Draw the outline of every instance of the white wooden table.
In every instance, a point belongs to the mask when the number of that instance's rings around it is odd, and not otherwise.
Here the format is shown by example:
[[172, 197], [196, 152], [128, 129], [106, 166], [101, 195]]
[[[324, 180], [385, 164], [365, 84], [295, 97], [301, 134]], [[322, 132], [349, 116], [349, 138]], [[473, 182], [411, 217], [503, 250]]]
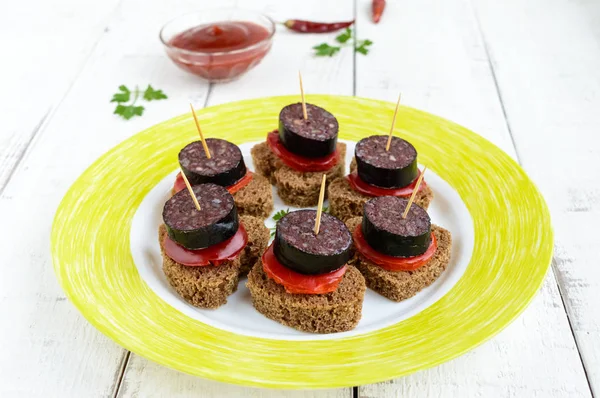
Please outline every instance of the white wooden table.
[[[333, 58], [314, 58], [309, 48], [336, 35], [298, 35], [279, 29], [272, 51], [260, 66], [235, 83], [210, 86], [176, 69], [164, 54], [156, 34], [163, 23], [172, 17], [217, 3], [207, 0], [26, 0], [0, 3], [0, 47], [2, 51], [0, 81], [0, 264], [0, 397], [8, 397], [402, 397], [600, 397], [600, 238], [595, 227], [600, 223], [600, 2], [559, 0], [390, 0], [380, 25], [370, 23], [369, 0], [223, 1], [218, 4], [262, 10], [276, 19], [299, 18], [322, 20], [355, 19], [358, 36], [375, 42], [369, 56], [355, 55], [348, 48]], [[88, 324], [64, 295], [54, 277], [49, 249], [50, 227], [57, 204], [76, 177], [100, 155], [124, 139], [149, 126], [186, 111], [190, 101], [198, 108], [247, 98], [297, 93], [297, 70], [301, 69], [307, 92], [354, 95], [394, 101], [401, 90], [404, 103], [454, 120], [486, 137], [517, 159], [540, 187], [551, 209], [556, 236], [554, 262], [541, 291], [523, 315], [489, 342], [450, 363], [405, 378], [379, 384], [339, 390], [287, 392], [242, 388], [196, 378], [156, 365], [121, 348]], [[111, 95], [119, 85], [150, 84], [167, 92], [169, 100], [148, 104], [145, 116], [125, 122], [112, 114]]]

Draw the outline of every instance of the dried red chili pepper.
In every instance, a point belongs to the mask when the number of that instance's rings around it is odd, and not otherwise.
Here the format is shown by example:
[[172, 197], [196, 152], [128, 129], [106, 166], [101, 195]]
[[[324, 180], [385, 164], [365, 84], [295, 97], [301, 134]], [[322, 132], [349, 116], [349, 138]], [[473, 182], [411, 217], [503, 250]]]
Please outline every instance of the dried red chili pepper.
[[386, 0], [372, 0], [372, 19], [374, 23], [378, 23], [380, 20], [384, 10], [386, 4]]
[[294, 31], [302, 33], [324, 33], [333, 32], [339, 30], [344, 29], [352, 25], [355, 21], [337, 22], [329, 23], [308, 21], [304, 20], [299, 20], [291, 19], [293, 20], [288, 20], [283, 23], [286, 27]]

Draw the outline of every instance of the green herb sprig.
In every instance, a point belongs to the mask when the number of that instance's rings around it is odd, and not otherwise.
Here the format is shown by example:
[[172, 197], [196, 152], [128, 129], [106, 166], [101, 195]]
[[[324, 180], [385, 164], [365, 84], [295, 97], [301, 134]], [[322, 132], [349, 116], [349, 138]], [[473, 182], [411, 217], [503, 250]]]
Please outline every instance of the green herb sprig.
[[354, 48], [356, 52], [365, 55], [367, 55], [373, 42], [370, 40], [353, 40], [354, 33], [351, 28], [346, 28], [344, 32], [335, 37], [336, 45], [331, 45], [327, 43], [322, 43], [312, 48], [315, 50], [315, 56], [327, 56], [331, 57], [340, 51], [342, 47], [351, 45], [355, 42]]
[[[113, 113], [120, 116], [125, 119], [128, 120], [136, 116], [142, 116], [145, 109], [145, 106], [135, 106], [141, 94], [143, 100], [150, 101], [166, 99], [169, 97], [161, 90], [156, 90], [150, 84], [142, 93], [136, 85], [134, 91], [130, 90], [127, 86], [121, 85], [118, 89], [119, 91], [114, 94], [110, 102], [115, 102], [117, 105]], [[133, 100], [131, 99], [133, 94]]]

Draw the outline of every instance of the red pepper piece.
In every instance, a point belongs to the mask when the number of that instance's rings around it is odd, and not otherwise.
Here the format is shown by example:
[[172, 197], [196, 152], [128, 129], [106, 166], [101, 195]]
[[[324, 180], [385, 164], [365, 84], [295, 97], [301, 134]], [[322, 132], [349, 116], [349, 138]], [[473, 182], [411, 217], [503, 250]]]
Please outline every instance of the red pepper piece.
[[327, 171], [337, 164], [339, 160], [339, 152], [337, 148], [334, 153], [324, 157], [318, 158], [306, 158], [295, 154], [287, 150], [279, 138], [278, 130], [276, 130], [268, 134], [267, 139], [267, 143], [271, 151], [288, 166], [293, 169], [302, 172]]
[[241, 223], [237, 232], [232, 237], [225, 241], [204, 249], [193, 250], [187, 249], [170, 239], [168, 235], [165, 238], [163, 244], [166, 255], [178, 263], [188, 266], [206, 266], [211, 264], [217, 266], [226, 261], [235, 259], [245, 247], [248, 241], [248, 236], [246, 231]]
[[339, 269], [325, 274], [313, 275], [306, 275], [295, 272], [281, 264], [275, 256], [272, 243], [262, 256], [263, 269], [268, 277], [284, 287], [286, 292], [294, 294], [325, 294], [336, 290], [344, 275], [347, 269], [347, 264]]
[[291, 19], [293, 20], [288, 20], [283, 23], [285, 26], [291, 30], [302, 33], [325, 33], [332, 32], [347, 28], [353, 24], [355, 20], [343, 22], [335, 22], [331, 23], [317, 22], [303, 20]]
[[247, 170], [247, 173], [239, 180], [234, 184], [225, 188], [231, 193], [232, 195], [240, 190], [246, 186], [252, 181], [253, 177], [253, 173], [249, 170]]
[[[230, 186], [226, 187], [226, 188], [232, 195], [237, 192], [243, 188], [251, 182], [253, 177], [253, 173], [249, 170], [247, 170], [247, 173], [238, 181], [234, 184]], [[180, 171], [176, 177], [176, 179], [173, 188], [174, 193], [178, 192], [186, 188], [186, 186]]]
[[372, 19], [374, 23], [378, 23], [380, 20], [382, 15], [385, 8], [386, 2], [385, 0], [372, 0]]
[[[351, 188], [355, 191], [367, 196], [379, 197], [380, 196], [387, 196], [410, 197], [412, 194], [421, 171], [419, 170], [417, 177], [410, 185], [400, 188], [383, 188], [371, 185], [363, 181], [358, 175], [356, 171], [346, 176], [346, 178], [350, 184]], [[424, 179], [419, 187], [419, 192], [423, 190], [427, 185]]]
[[375, 264], [386, 270], [395, 272], [402, 271], [413, 271], [425, 265], [431, 260], [437, 249], [437, 241], [433, 231], [431, 234], [431, 242], [429, 247], [426, 252], [421, 255], [407, 258], [389, 256], [378, 252], [367, 243], [362, 232], [361, 225], [358, 225], [353, 234], [355, 248], [359, 252], [366, 258]]

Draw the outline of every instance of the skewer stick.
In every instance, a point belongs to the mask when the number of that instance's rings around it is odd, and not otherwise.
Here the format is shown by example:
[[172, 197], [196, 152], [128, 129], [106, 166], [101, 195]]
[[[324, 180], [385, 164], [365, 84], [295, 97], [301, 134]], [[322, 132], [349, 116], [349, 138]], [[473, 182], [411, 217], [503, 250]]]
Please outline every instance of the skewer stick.
[[190, 102], [190, 106], [191, 110], [195, 123], [196, 126], [201, 139], [201, 143], [202, 143], [207, 159], [211, 159], [211, 155], [209, 149], [207, 145], [201, 129], [199, 123], [197, 116], [192, 104]]
[[394, 129], [401, 98], [401, 94], [399, 94], [398, 99], [393, 117], [392, 123], [387, 142], [386, 147], [386, 151], [389, 151], [393, 134]]
[[417, 193], [418, 193], [419, 188], [424, 176], [424, 174], [428, 167], [424, 167], [424, 168], [420, 175], [414, 188], [408, 203], [404, 212], [402, 215], [402, 219], [405, 219], [415, 198]]
[[318, 205], [315, 226], [314, 231], [315, 235], [318, 235], [320, 227], [321, 218], [323, 206], [325, 192], [326, 178], [326, 174], [323, 174], [322, 182], [321, 185]]
[[299, 78], [300, 90], [301, 94], [302, 104], [303, 116], [306, 121], [308, 119], [306, 106], [304, 93], [303, 86], [302, 76], [300, 71], [298, 72]]
[[180, 171], [187, 188], [198, 211], [202, 210], [201, 209], [200, 205], [192, 188], [185, 174], [181, 168], [180, 167]]

